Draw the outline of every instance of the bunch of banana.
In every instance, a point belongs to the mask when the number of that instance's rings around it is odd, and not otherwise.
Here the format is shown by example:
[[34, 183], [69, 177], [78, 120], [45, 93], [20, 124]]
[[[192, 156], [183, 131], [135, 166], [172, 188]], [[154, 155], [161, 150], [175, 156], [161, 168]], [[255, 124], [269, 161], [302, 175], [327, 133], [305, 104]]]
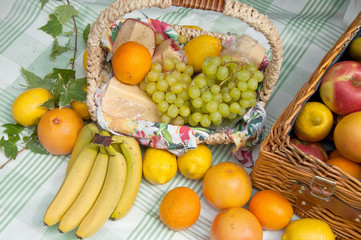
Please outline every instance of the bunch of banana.
[[[63, 233], [70, 231], [78, 227], [76, 234], [77, 237], [82, 239], [91, 236], [99, 230], [109, 218], [116, 220], [126, 215], [133, 205], [137, 195], [142, 176], [142, 156], [138, 142], [133, 137], [123, 136], [112, 136], [109, 132], [102, 130], [99, 135], [97, 128], [88, 128], [82, 136], [84, 141], [77, 140], [78, 146], [73, 147], [78, 152], [73, 152], [71, 156], [76, 156], [72, 162], [69, 161], [68, 170], [62, 184], [46, 212], [44, 218], [44, 224], [50, 226], [59, 222], [59, 231]], [[96, 142], [94, 136], [100, 137], [104, 141]]]

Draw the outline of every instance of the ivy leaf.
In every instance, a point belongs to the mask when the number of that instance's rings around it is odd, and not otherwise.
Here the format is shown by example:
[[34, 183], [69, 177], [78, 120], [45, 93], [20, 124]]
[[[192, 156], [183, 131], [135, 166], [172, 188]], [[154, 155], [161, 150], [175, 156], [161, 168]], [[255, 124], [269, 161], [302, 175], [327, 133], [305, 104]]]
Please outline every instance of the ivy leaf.
[[26, 81], [27, 85], [26, 87], [29, 88], [34, 88], [41, 87], [46, 89], [50, 91], [54, 86], [54, 81], [53, 81], [49, 79], [43, 79], [38, 76], [32, 72], [26, 70], [22, 67], [21, 66], [21, 71]]
[[61, 23], [58, 18], [55, 14], [51, 14], [50, 13], [48, 23], [38, 29], [41, 30], [50, 35], [54, 38], [56, 38], [62, 34], [63, 28]]
[[77, 16], [79, 13], [73, 6], [66, 4], [67, 5], [63, 5], [56, 7], [54, 11], [55, 13], [58, 17], [61, 23], [64, 24], [73, 16]]
[[62, 78], [68, 80], [65, 82], [67, 82], [72, 79], [75, 79], [75, 71], [70, 69], [66, 69], [54, 68], [53, 67], [52, 72], [51, 72], [45, 76], [45, 78], [54, 79], [58, 79], [59, 76], [59, 74]]
[[15, 135], [18, 135], [24, 128], [25, 127], [19, 124], [15, 124], [7, 123], [8, 124], [3, 124], [2, 127], [5, 128], [4, 133]]
[[65, 52], [69, 51], [71, 48], [70, 43], [70, 39], [68, 42], [66, 45], [67, 46], [60, 46], [58, 41], [56, 38], [53, 43], [53, 46], [52, 51], [50, 55], [50, 59], [53, 61], [56, 61], [56, 57], [64, 53]]
[[59, 101], [61, 94], [61, 93], [65, 91], [65, 85], [64, 80], [60, 74], [58, 74], [58, 78], [56, 82], [55, 86], [52, 93], [53, 93], [53, 97], [42, 104], [41, 106], [51, 109], [58, 107], [59, 107]]
[[46, 154], [48, 153], [41, 145], [38, 141], [37, 137], [34, 134], [29, 137], [24, 138], [24, 140], [26, 143], [26, 147], [32, 151], [32, 152], [42, 154]]
[[43, 8], [46, 4], [46, 2], [47, 4], [49, 0], [40, 0], [41, 5], [41, 9], [43, 9]]
[[90, 24], [87, 24], [87, 25], [83, 31], [83, 34], [82, 35], [85, 45], [87, 45], [88, 36], [90, 32]]
[[0, 140], [0, 146], [4, 148], [4, 152], [6, 157], [10, 158], [15, 159], [18, 152], [18, 149], [16, 144], [15, 143], [4, 139], [4, 137], [3, 136]]
[[86, 93], [83, 89], [84, 85], [86, 84], [87, 80], [86, 78], [79, 78], [81, 79], [70, 80], [65, 91], [61, 93], [60, 99], [59, 102], [59, 107], [63, 107], [71, 103], [72, 100], [83, 102], [86, 100]]

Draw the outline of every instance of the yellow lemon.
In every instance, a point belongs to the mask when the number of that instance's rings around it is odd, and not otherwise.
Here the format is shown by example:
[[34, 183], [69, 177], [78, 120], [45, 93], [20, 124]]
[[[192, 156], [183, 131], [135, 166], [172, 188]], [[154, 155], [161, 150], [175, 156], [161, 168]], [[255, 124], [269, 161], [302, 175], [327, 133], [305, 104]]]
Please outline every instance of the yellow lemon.
[[[85, 102], [73, 101], [71, 103], [71, 108], [77, 112], [82, 118], [84, 120], [90, 120], [91, 118], [88, 107]], [[86, 84], [83, 88], [83, 89], [87, 94], [87, 88], [88, 84]]]
[[187, 60], [187, 64], [191, 65], [193, 68], [195, 73], [200, 72], [202, 69], [202, 64], [204, 59], [208, 56], [212, 57], [217, 56], [219, 56], [220, 53], [222, 48], [222, 44], [220, 40], [212, 36], [208, 35], [202, 35], [192, 39], [185, 45], [183, 49], [185, 53]]
[[327, 223], [321, 220], [309, 218], [304, 218], [292, 222], [286, 227], [285, 232], [282, 237], [282, 240], [335, 240], [335, 236], [330, 227]]
[[154, 184], [158, 184], [162, 185], [168, 182], [176, 175], [177, 171], [177, 163], [176, 156], [168, 151], [149, 147], [144, 153], [143, 162], [143, 175], [150, 183]]
[[212, 154], [210, 150], [207, 146], [201, 144], [197, 146], [197, 148], [188, 151], [183, 155], [177, 158], [178, 166], [178, 167], [180, 171], [184, 176], [189, 178], [192, 179], [199, 179], [203, 178], [206, 173], [211, 166], [212, 164]]
[[15, 121], [21, 125], [26, 126], [32, 126], [36, 124], [37, 119], [38, 119], [50, 109], [40, 106], [48, 100], [53, 96], [49, 91], [43, 88], [33, 88], [25, 91], [18, 96], [14, 101], [12, 105], [11, 112], [12, 110], [12, 116]]
[[86, 72], [87, 69], [87, 50], [85, 50], [83, 54], [83, 67]]
[[193, 29], [196, 29], [203, 30], [203, 29], [197, 26], [191, 25], [183, 25], [182, 27]]
[[327, 106], [322, 103], [318, 102], [307, 102], [301, 110], [295, 121], [293, 128], [294, 132], [298, 138], [302, 140], [311, 142], [315, 142], [319, 141], [323, 139], [328, 135], [332, 128], [333, 124], [333, 115], [331, 111]]

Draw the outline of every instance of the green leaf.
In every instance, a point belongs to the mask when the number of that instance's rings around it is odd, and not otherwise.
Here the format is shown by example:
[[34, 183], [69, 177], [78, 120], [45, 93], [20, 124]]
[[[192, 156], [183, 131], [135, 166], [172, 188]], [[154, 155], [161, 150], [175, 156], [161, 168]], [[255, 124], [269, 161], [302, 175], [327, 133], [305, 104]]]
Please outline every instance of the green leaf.
[[79, 12], [72, 6], [67, 4], [65, 5], [63, 5], [56, 7], [54, 11], [56, 15], [57, 15], [61, 23], [64, 24], [73, 16], [77, 16]]
[[40, 154], [46, 154], [48, 153], [41, 145], [38, 141], [36, 136], [34, 134], [26, 139], [26, 147], [32, 151], [32, 152]]
[[54, 86], [54, 81], [52, 81], [49, 79], [41, 79], [40, 77], [33, 73], [24, 69], [25, 68], [21, 67], [21, 71], [26, 81], [27, 85], [26, 87], [29, 88], [34, 88], [41, 87], [46, 89], [50, 91]]
[[53, 67], [52, 72], [51, 72], [45, 76], [45, 78], [52, 79], [58, 79], [59, 75], [64, 79], [66, 79], [66, 83], [67, 82], [72, 79], [75, 79], [75, 71], [70, 69], [66, 69], [54, 68]]
[[54, 38], [55, 38], [61, 35], [63, 30], [62, 24], [61, 23], [58, 18], [55, 14], [51, 14], [50, 13], [48, 23], [38, 29], [41, 30], [50, 35]]
[[9, 141], [15, 144], [20, 140], [20, 138], [19, 134], [8, 134], [8, 141]]
[[55, 86], [52, 93], [53, 93], [53, 97], [45, 102], [41, 106], [51, 109], [59, 107], [59, 101], [61, 94], [61, 93], [65, 91], [65, 85], [64, 80], [60, 74], [58, 74], [58, 78], [56, 82]]
[[65, 45], [67, 46], [60, 46], [57, 39], [55, 39], [53, 43], [53, 46], [52, 51], [50, 55], [50, 59], [53, 61], [56, 61], [56, 57], [64, 53], [65, 52], [69, 51], [71, 49], [71, 45], [70, 47], [69, 42]]
[[8, 124], [3, 124], [2, 127], [5, 128], [4, 133], [11, 134], [19, 134], [24, 128], [25, 127], [19, 124], [14, 124], [6, 123]]
[[0, 146], [4, 148], [4, 152], [6, 157], [10, 158], [15, 159], [18, 152], [18, 149], [16, 144], [10, 141], [4, 139], [4, 137], [3, 136], [0, 140]]
[[61, 93], [60, 99], [59, 102], [59, 107], [63, 107], [68, 105], [69, 104], [74, 100], [78, 101], [83, 102], [86, 100], [86, 93], [83, 89], [84, 85], [86, 84], [87, 80], [86, 78], [82, 78], [74, 80], [70, 80], [65, 91]]
[[90, 32], [90, 24], [87, 24], [87, 25], [83, 31], [83, 34], [82, 34], [85, 45], [87, 45], [88, 36]]
[[43, 9], [43, 8], [46, 4], [46, 2], [47, 4], [49, 0], [40, 0], [41, 5], [41, 9]]

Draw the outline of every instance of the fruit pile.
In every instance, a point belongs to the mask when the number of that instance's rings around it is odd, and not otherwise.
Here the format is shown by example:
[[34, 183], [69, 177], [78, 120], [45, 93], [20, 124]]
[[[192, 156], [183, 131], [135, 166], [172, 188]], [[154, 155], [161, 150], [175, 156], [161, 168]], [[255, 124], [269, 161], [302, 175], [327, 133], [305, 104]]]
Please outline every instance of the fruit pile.
[[348, 174], [358, 179], [361, 179], [361, 154], [359, 150], [361, 143], [361, 63], [361, 58], [357, 56], [357, 50], [361, 51], [358, 43], [360, 39], [359, 37], [352, 41], [343, 58], [328, 69], [320, 83], [318, 91], [306, 102], [296, 118], [293, 127], [293, 137], [291, 140], [295, 146], [307, 154], [312, 155], [324, 162], [337, 167]]

